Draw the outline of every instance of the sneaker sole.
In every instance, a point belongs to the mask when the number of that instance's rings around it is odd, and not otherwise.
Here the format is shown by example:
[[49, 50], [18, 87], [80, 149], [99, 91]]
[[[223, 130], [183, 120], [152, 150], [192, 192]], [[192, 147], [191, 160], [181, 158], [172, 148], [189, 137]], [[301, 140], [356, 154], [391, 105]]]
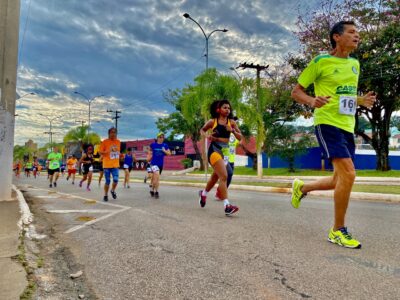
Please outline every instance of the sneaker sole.
[[342, 243], [338, 243], [335, 239], [332, 239], [328, 238], [328, 241], [333, 244], [335, 244], [339, 246], [351, 249], [361, 249], [362, 245], [360, 243], [358, 246], [354, 247], [349, 246], [341, 244]]

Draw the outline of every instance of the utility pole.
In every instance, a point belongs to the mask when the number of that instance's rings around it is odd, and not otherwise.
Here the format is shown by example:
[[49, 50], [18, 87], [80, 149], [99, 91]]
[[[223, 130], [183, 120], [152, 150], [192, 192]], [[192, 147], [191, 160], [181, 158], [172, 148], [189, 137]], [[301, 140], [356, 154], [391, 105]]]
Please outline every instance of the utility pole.
[[19, 31], [20, 0], [0, 0], [0, 174], [2, 174], [2, 180], [0, 180], [0, 201], [11, 200], [12, 178], [13, 149], [14, 143], [15, 111], [17, 66]]
[[108, 108], [107, 112], [114, 113], [115, 113], [115, 116], [110, 118], [113, 120], [115, 120], [115, 127], [117, 130], [118, 132], [118, 119], [122, 117], [118, 115], [121, 114], [121, 111], [117, 110], [113, 111], [115, 110], [109, 110]]
[[[241, 63], [238, 67], [245, 69], [249, 68], [250, 69], [256, 69], [257, 73], [257, 82], [256, 80], [257, 88], [257, 111], [259, 112], [261, 111], [260, 104], [260, 100], [261, 82], [260, 77], [261, 71], [265, 70], [266, 71], [268, 69], [269, 65], [264, 66], [259, 64], [255, 65], [253, 64], [249, 64], [245, 62], [246, 63]], [[262, 179], [262, 169], [263, 171], [262, 164], [262, 157], [261, 150], [263, 145], [263, 141], [259, 141], [257, 135], [257, 176]]]

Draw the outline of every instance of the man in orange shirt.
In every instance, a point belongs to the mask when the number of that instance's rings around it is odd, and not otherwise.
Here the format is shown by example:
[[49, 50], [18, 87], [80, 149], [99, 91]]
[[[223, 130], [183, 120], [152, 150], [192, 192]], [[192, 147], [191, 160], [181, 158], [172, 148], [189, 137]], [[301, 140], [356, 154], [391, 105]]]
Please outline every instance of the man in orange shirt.
[[109, 138], [103, 141], [100, 146], [99, 152], [103, 159], [103, 167], [105, 180], [104, 191], [104, 196], [103, 201], [108, 201], [108, 194], [109, 188], [111, 181], [110, 177], [113, 176], [113, 181], [110, 193], [115, 200], [117, 197], [115, 190], [118, 183], [120, 160], [121, 155], [120, 150], [120, 140], [117, 139], [117, 129], [113, 127], [108, 130], [108, 134]]

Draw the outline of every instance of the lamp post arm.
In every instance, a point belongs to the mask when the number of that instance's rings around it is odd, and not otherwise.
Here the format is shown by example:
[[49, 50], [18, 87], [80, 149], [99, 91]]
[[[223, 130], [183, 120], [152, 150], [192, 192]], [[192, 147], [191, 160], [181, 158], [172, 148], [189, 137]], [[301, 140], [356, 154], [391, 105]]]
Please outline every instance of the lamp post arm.
[[205, 32], [200, 24], [195, 20], [191, 17], [188, 17], [188, 18], [198, 25], [198, 26], [201, 30], [203, 34], [206, 39], [207, 41], [208, 39], [208, 38]]

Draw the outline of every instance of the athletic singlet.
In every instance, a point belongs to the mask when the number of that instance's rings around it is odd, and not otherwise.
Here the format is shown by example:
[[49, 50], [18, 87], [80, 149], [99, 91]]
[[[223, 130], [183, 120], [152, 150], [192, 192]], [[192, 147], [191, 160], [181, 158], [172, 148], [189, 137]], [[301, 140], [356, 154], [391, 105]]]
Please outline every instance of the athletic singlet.
[[[214, 119], [214, 123], [212, 129], [213, 133], [212, 136], [217, 137], [229, 139], [230, 138], [231, 132], [227, 130], [225, 125], [221, 125], [218, 123], [218, 119]], [[227, 125], [231, 127], [231, 123], [229, 119], [228, 118]]]
[[[86, 157], [82, 163], [85, 165], [89, 165], [89, 166], [93, 164], [93, 159], [94, 161], [93, 155], [86, 154]], [[86, 161], [91, 161], [89, 162]]]

